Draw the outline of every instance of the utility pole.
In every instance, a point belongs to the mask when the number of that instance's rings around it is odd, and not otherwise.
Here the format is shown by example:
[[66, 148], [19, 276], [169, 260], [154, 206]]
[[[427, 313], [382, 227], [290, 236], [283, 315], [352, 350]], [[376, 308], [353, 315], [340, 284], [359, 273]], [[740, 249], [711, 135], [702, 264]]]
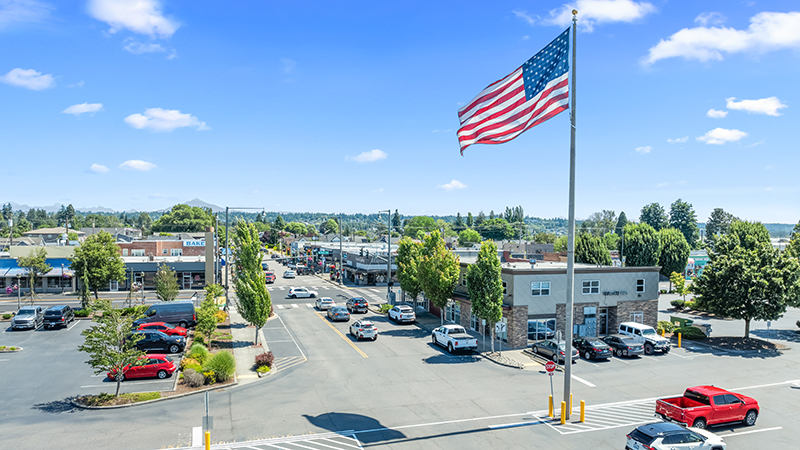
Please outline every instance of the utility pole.
[[226, 309], [229, 304], [229, 266], [230, 268], [229, 245], [228, 241], [230, 228], [229, 225], [229, 208], [230, 207], [226, 206], [226, 211], [225, 224], [226, 228], [225, 245], [225, 287]]
[[344, 274], [343, 269], [343, 251], [342, 218], [342, 212], [339, 215], [339, 226], [340, 248], [340, 254], [339, 275], [338, 277], [339, 285], [343, 285], [343, 278]]

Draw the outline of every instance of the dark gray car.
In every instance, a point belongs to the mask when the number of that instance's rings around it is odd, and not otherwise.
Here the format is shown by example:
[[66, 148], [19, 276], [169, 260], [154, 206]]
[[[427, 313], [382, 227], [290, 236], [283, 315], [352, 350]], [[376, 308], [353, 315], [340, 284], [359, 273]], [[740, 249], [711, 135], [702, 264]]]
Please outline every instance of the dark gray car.
[[12, 330], [23, 329], [37, 329], [43, 324], [44, 318], [44, 312], [42, 306], [27, 306], [21, 308], [12, 319], [11, 324]]
[[56, 305], [47, 309], [44, 314], [44, 328], [67, 327], [69, 323], [75, 320], [75, 315], [73, 309], [67, 305]]
[[[561, 363], [565, 362], [566, 347], [564, 342], [557, 342], [553, 340], [548, 339], [539, 341], [532, 344], [532, 351], [536, 354], [542, 355], [542, 356], [557, 362]], [[572, 350], [572, 362], [575, 363], [579, 357], [578, 351], [574, 348]]]

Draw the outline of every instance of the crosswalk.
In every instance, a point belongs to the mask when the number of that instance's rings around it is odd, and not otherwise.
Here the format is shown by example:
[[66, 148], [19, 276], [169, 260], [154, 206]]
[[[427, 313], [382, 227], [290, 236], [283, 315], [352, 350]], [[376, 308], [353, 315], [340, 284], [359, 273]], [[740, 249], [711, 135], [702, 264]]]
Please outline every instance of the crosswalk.
[[[275, 308], [280, 310], [287, 309], [299, 309], [302, 307], [301, 306], [297, 304], [283, 305], [277, 304], [279, 305], [275, 305]], [[314, 308], [314, 305], [310, 303], [306, 303], [305, 306], [307, 308]]]
[[579, 422], [580, 416], [579, 408], [575, 407], [569, 421], [562, 426], [558, 418], [551, 420], [546, 417], [540, 417], [541, 420], [562, 435], [588, 432], [620, 427], [633, 426], [658, 420], [655, 416], [655, 401], [651, 400], [630, 402], [587, 407], [585, 411], [585, 419], [583, 423]]
[[289, 450], [299, 449], [324, 450], [346, 450], [363, 449], [360, 442], [352, 431], [344, 431], [346, 432], [326, 433], [284, 437], [236, 443], [218, 444], [210, 446], [212, 449], [219, 450], [249, 449], [256, 450], [278, 449]]
[[303, 356], [289, 356], [287, 357], [276, 357], [273, 362], [272, 370], [278, 371], [287, 370], [292, 367], [298, 366], [308, 360]]

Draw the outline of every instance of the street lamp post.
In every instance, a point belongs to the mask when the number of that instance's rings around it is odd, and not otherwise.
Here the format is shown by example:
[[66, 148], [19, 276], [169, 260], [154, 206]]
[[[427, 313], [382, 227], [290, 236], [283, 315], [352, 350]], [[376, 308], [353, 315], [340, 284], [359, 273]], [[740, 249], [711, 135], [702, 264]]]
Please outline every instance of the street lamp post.
[[145, 277], [145, 273], [143, 272], [141, 272], [141, 283], [142, 301], [143, 306], [145, 303], [144, 283]]
[[339, 227], [340, 255], [340, 259], [338, 279], [339, 285], [341, 286], [343, 282], [343, 245], [342, 241], [343, 237], [342, 232], [342, 215], [340, 212], [339, 217]]
[[387, 304], [390, 300], [391, 296], [391, 236], [391, 209], [387, 210], [382, 210], [377, 212], [380, 214], [387, 211], [387, 298], [386, 296]]
[[18, 301], [18, 309], [22, 308], [21, 307], [21, 274], [17, 273], [17, 281]]
[[61, 278], [60, 282], [61, 288], [61, 292], [63, 295], [64, 289], [63, 283], [64, 277], [64, 265], [62, 262], [61, 267]]

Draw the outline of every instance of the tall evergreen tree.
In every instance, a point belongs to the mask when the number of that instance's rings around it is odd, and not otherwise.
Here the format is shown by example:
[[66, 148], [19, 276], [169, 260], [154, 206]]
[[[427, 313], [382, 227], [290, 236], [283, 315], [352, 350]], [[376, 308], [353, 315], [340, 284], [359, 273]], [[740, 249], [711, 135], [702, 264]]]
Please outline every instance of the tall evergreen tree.
[[660, 243], [658, 233], [648, 223], [633, 224], [629, 223], [624, 230], [624, 255], [627, 266], [637, 267], [654, 266], [658, 264], [660, 256]]
[[466, 221], [466, 226], [472, 228], [474, 224], [474, 220], [473, 216], [471, 212], [468, 212], [467, 218]]
[[620, 236], [622, 235], [625, 226], [628, 222], [627, 218], [624, 212], [625, 211], [621, 212], [618, 218], [617, 223], [614, 230], [614, 233]]
[[254, 344], [258, 344], [258, 329], [264, 326], [272, 309], [270, 294], [267, 289], [262, 263], [261, 243], [258, 237], [258, 233], [253, 225], [244, 221], [238, 221], [233, 237], [235, 262], [234, 266], [235, 274], [234, 282], [236, 289], [236, 295], [234, 299], [238, 311], [247, 322], [255, 326], [255, 335]]
[[580, 263], [602, 265], [610, 266], [612, 263], [609, 251], [606, 247], [604, 239], [601, 237], [586, 233], [582, 233], [577, 238], [575, 244], [575, 262]]
[[670, 226], [679, 230], [684, 236], [687, 242], [691, 248], [696, 248], [699, 236], [696, 213], [693, 209], [691, 204], [678, 199], [671, 205], [670, 212]]
[[642, 208], [640, 216], [640, 222], [647, 224], [652, 227], [656, 231], [668, 227], [669, 223], [667, 215], [663, 207], [658, 203], [651, 203]]
[[399, 232], [401, 228], [401, 218], [397, 209], [396, 209], [391, 221], [392, 223], [393, 230]]
[[453, 225], [453, 229], [456, 231], [460, 231], [464, 229], [465, 225], [461, 215], [458, 211], [455, 221]]

